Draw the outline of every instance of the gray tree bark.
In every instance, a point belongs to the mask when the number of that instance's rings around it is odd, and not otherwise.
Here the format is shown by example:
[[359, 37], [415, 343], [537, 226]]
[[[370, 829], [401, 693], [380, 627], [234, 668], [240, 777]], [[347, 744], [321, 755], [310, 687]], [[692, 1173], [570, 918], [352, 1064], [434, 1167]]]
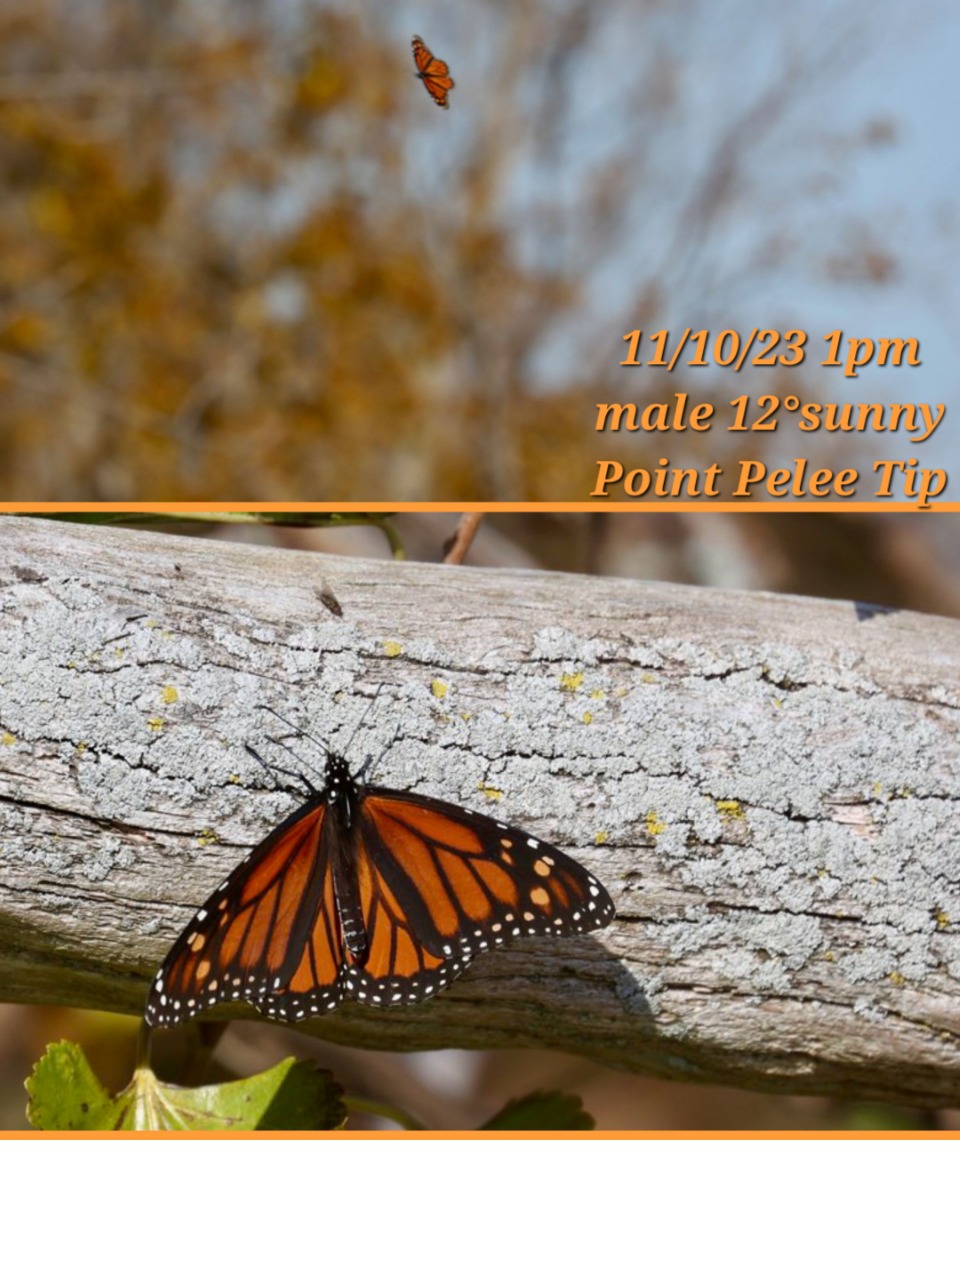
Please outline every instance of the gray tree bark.
[[[495, 815], [569, 851], [605, 882], [619, 914], [607, 930], [580, 938], [528, 940], [483, 957], [440, 998], [389, 1013], [352, 1006], [308, 1025], [320, 1037], [385, 1048], [548, 1046], [675, 1078], [790, 1091], [867, 1095], [921, 1105], [960, 1103], [960, 623], [827, 601], [551, 574], [347, 559], [9, 517], [0, 519], [0, 999], [141, 1011], [150, 978], [185, 922], [246, 851], [299, 802], [243, 750], [248, 741], [288, 768], [292, 762], [266, 740], [279, 729], [264, 703], [349, 754], [355, 766], [374, 756], [377, 783], [435, 794]], [[322, 775], [323, 749], [307, 739], [293, 747], [311, 774]]]

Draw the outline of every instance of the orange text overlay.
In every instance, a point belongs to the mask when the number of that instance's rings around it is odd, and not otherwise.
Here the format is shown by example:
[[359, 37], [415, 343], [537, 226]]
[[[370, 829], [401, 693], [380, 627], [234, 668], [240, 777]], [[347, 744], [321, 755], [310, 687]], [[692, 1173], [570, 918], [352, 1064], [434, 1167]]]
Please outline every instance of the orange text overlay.
[[[753, 329], [747, 334], [734, 329], [692, 331], [687, 327], [679, 335], [663, 329], [645, 336], [642, 330], [634, 330], [622, 337], [628, 348], [621, 366], [675, 369], [679, 362], [691, 367], [715, 366], [740, 371], [747, 366], [762, 368], [792, 368], [801, 365], [816, 343], [804, 330]], [[921, 365], [919, 340], [915, 338], [847, 336], [840, 329], [823, 336], [822, 345], [814, 355], [820, 354], [819, 365], [842, 369], [844, 378], [856, 378], [867, 366], [892, 367]]]
[[[741, 394], [719, 406], [680, 392], [648, 404], [597, 402], [594, 430], [622, 441], [638, 432], [641, 439], [668, 432], [688, 441], [715, 428], [729, 433], [749, 433], [759, 443], [765, 434], [782, 430], [837, 439], [877, 440], [889, 437], [902, 442], [891, 451], [907, 453], [931, 439], [946, 417], [946, 405], [915, 402], [826, 402], [789, 394]], [[663, 456], [656, 466], [633, 466], [617, 457], [599, 458], [590, 497], [663, 498], [889, 498], [902, 496], [924, 510], [949, 487], [946, 469], [923, 466], [916, 457], [880, 457], [867, 468], [814, 466], [803, 456], [774, 466], [753, 457], [696, 467], [673, 465]], [[664, 329], [646, 335], [638, 329], [624, 335], [628, 353], [621, 366], [674, 370], [681, 360], [690, 367], [710, 365], [739, 372], [747, 368], [801, 365], [816, 343], [804, 330], [686, 330], [676, 335]], [[816, 345], [820, 366], [839, 371], [844, 379], [857, 378], [868, 365], [911, 368], [921, 365], [920, 342], [916, 338], [848, 336], [836, 329]]]
[[[743, 395], [728, 402], [731, 411], [721, 425], [731, 432], [774, 432], [781, 425], [793, 425], [802, 432], [851, 433], [903, 433], [912, 444], [922, 443], [933, 435], [945, 418], [946, 405], [883, 403], [838, 404], [800, 401], [796, 395], [779, 396], [762, 394], [754, 397]], [[711, 429], [717, 415], [716, 407], [710, 402], [695, 403], [687, 393], [679, 392], [669, 400], [649, 404], [642, 408], [636, 404], [598, 403], [595, 430], [601, 432], [704, 432]]]
[[[656, 467], [628, 468], [618, 460], [599, 460], [595, 485], [589, 497], [716, 498], [725, 493], [719, 486], [721, 476], [734, 475], [734, 488], [726, 496], [741, 499], [758, 497], [847, 499], [864, 495], [861, 482], [864, 478], [857, 468], [813, 467], [805, 458], [793, 458], [791, 466], [771, 466], [759, 460], [743, 459], [728, 467], [715, 463], [703, 468], [671, 466], [667, 457], [661, 457]], [[930, 509], [930, 499], [943, 493], [947, 485], [946, 471], [936, 468], [920, 468], [915, 458], [904, 460], [879, 460], [873, 464], [869, 497], [890, 498], [901, 492], [920, 509]]]

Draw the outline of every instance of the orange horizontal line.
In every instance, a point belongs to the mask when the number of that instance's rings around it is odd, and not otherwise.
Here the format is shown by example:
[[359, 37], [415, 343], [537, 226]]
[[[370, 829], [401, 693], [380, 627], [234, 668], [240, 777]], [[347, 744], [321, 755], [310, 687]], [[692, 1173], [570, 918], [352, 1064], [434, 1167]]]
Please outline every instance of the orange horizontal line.
[[0, 1140], [51, 1140], [64, 1138], [86, 1140], [151, 1140], [230, 1140], [269, 1139], [304, 1140], [327, 1139], [342, 1141], [425, 1140], [457, 1140], [504, 1141], [537, 1139], [590, 1141], [605, 1140], [793, 1140], [801, 1141], [824, 1140], [870, 1141], [875, 1140], [913, 1140], [952, 1141], [960, 1139], [960, 1131], [895, 1130], [835, 1131], [762, 1130], [705, 1131], [693, 1130], [529, 1131], [304, 1131], [132, 1132], [20, 1131], [1, 1133]]
[[[853, 502], [812, 500], [769, 502], [638, 501], [631, 502], [588, 501], [546, 502], [501, 502], [461, 501], [399, 502], [84, 502], [0, 502], [0, 513], [39, 514], [76, 513], [184, 514], [197, 513], [289, 513], [372, 514], [481, 512], [486, 513], [649, 513], [653, 512], [774, 514], [799, 511], [837, 514], [852, 513], [907, 513], [922, 510], [911, 502]], [[960, 513], [960, 502], [934, 502], [923, 512]]]

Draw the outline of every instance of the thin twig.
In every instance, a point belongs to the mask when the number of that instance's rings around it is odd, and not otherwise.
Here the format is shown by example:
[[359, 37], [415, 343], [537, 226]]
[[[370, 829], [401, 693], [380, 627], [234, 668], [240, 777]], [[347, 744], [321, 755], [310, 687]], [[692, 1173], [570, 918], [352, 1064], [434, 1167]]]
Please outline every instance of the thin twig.
[[461, 517], [455, 533], [445, 542], [443, 563], [458, 564], [462, 563], [474, 538], [480, 523], [483, 518], [483, 513], [465, 513]]

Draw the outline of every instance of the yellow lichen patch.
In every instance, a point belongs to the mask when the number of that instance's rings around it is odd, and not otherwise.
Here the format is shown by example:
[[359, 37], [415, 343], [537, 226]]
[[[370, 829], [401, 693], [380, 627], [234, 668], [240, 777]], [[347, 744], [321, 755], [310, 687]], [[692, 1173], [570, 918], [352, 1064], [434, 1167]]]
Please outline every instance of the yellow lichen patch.
[[951, 923], [951, 918], [944, 910], [937, 910], [935, 917], [937, 927], [943, 929], [947, 928]]
[[906, 981], [903, 975], [898, 971], [891, 971], [888, 976], [893, 985], [899, 987], [903, 987]]
[[241, 780], [238, 774], [234, 773], [229, 776], [228, 781], [234, 785], [238, 785]]
[[658, 837], [666, 828], [666, 824], [663, 820], [659, 818], [655, 811], [649, 811], [646, 816], [646, 825], [647, 831], [651, 836]]
[[387, 640], [382, 642], [383, 651], [386, 656], [391, 658], [396, 657], [403, 653], [403, 647], [397, 642], [393, 640]]
[[626, 696], [629, 690], [624, 686], [620, 686], [615, 688], [612, 695], [618, 698], [622, 698]]
[[431, 685], [431, 691], [434, 697], [441, 699], [445, 697], [448, 691], [448, 686], [441, 679], [435, 678]]
[[123, 646], [117, 646], [114, 651], [116, 657], [121, 657], [125, 654], [125, 650]]
[[172, 685], [166, 685], [161, 692], [161, 698], [164, 703], [169, 705], [175, 703], [179, 700], [179, 693]]
[[163, 718], [159, 716], [155, 716], [148, 720], [148, 727], [154, 732], [159, 732], [163, 729], [165, 722]]
[[503, 798], [503, 791], [482, 781], [478, 785], [477, 789], [485, 795], [491, 801], [498, 802]]
[[782, 709], [783, 705], [783, 700], [775, 696], [772, 700], [772, 704], [774, 708], [778, 710]]
[[877, 797], [881, 796], [883, 788], [881, 782], [875, 782], [872, 789], [873, 795]]
[[89, 746], [85, 741], [81, 741], [76, 744], [75, 753], [79, 756], [84, 755]]
[[473, 713], [467, 712], [461, 712], [461, 719], [465, 721], [469, 721], [472, 717]]
[[824, 959], [828, 962], [832, 963], [835, 962], [835, 955], [833, 951], [829, 950], [824, 953]]
[[657, 678], [653, 675], [649, 673], [645, 673], [641, 678], [643, 684], [654, 684], [658, 683]]
[[199, 834], [197, 838], [197, 843], [202, 846], [218, 843], [219, 837], [216, 832], [208, 828], [204, 828]]
[[159, 628], [161, 624], [157, 621], [153, 619], [147, 619], [144, 623], [145, 628], [150, 629], [154, 629]]
[[606, 694], [604, 690], [599, 688], [596, 688], [587, 695], [592, 699], [597, 700], [601, 700], [605, 698]]
[[16, 740], [13, 734], [7, 731], [5, 731], [0, 737], [0, 745], [7, 746], [13, 746]]
[[819, 867], [816, 872], [818, 878], [822, 879], [827, 877], [828, 873], [825, 868]]
[[745, 819], [745, 812], [741, 803], [735, 800], [716, 800], [715, 805], [720, 815], [722, 822], [728, 822]]
[[583, 683], [584, 677], [582, 672], [576, 673], [565, 673], [560, 676], [559, 687], [563, 690], [573, 692], [577, 691]]
[[609, 837], [609, 833], [605, 830], [596, 831], [594, 838], [594, 842], [597, 846], [607, 844]]
[[581, 718], [583, 723], [587, 725], [591, 724], [593, 720], [593, 716], [591, 712], [587, 711], [583, 713]]

